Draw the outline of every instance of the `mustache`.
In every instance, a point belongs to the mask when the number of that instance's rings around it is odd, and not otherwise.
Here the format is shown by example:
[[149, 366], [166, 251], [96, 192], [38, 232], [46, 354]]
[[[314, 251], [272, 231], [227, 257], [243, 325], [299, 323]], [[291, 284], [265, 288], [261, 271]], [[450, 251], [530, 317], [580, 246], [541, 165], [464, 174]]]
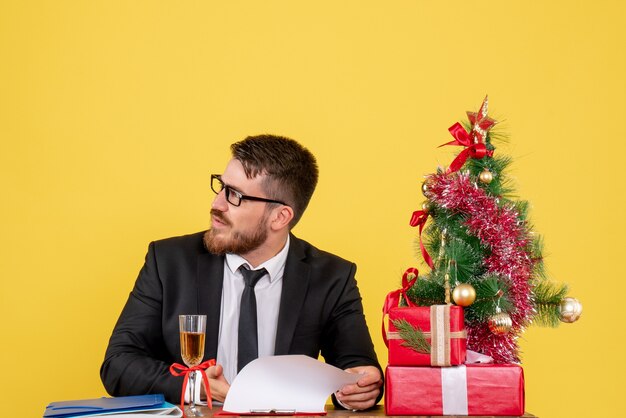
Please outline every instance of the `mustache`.
[[221, 222], [228, 226], [231, 226], [231, 222], [223, 216], [222, 212], [219, 211], [215, 209], [211, 209], [211, 211], [210, 212], [212, 217], [217, 219]]

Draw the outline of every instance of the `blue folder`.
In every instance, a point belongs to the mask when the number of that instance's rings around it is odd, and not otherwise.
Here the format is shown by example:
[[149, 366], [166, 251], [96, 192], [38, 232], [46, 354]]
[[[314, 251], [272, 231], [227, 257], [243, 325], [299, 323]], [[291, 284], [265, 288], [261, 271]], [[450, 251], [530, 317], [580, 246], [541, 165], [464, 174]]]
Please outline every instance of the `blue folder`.
[[89, 399], [57, 402], [49, 403], [43, 416], [45, 418], [60, 418], [86, 416], [97, 414], [126, 413], [138, 412], [163, 408], [173, 407], [173, 405], [166, 402], [162, 394], [149, 394], [151, 395], [130, 396], [122, 397]]

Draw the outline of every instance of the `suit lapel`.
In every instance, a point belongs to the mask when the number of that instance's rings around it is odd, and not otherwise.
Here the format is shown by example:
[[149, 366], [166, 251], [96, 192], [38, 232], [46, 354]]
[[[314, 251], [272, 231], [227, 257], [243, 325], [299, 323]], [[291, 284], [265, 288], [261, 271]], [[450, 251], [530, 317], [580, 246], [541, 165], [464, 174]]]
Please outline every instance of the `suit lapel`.
[[275, 355], [281, 355], [288, 354], [291, 344], [300, 312], [302, 306], [308, 289], [310, 269], [309, 265], [304, 262], [305, 257], [301, 241], [291, 235], [290, 238], [290, 246], [283, 277], [283, 282], [277, 328], [277, 334], [275, 346]]
[[197, 275], [198, 293], [198, 301], [199, 313], [207, 315], [205, 359], [216, 358], [219, 332], [224, 268], [224, 258], [207, 253], [198, 256], [198, 270]]

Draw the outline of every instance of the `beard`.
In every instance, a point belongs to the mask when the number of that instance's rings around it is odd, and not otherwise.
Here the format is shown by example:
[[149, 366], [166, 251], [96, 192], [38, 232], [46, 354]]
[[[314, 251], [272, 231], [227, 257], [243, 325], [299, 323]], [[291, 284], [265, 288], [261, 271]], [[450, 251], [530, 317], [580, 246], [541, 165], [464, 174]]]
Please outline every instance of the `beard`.
[[217, 218], [228, 228], [230, 228], [230, 233], [226, 232], [222, 232], [212, 229], [205, 232], [203, 239], [205, 247], [210, 253], [217, 255], [223, 255], [228, 253], [240, 255], [248, 253], [257, 249], [266, 241], [268, 234], [265, 224], [267, 219], [266, 213], [253, 231], [239, 231], [233, 230], [233, 226], [231, 222], [223, 217], [222, 213], [212, 208], [211, 216]]

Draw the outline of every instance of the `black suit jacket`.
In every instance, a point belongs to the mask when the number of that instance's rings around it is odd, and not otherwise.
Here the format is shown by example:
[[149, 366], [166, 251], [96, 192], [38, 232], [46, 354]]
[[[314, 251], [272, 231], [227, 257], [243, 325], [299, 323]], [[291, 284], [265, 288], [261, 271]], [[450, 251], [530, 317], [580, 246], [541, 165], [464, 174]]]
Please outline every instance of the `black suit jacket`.
[[[127, 302], [113, 331], [101, 370], [101, 378], [108, 393], [115, 396], [155, 393], [163, 393], [170, 402], [177, 403], [181, 396], [182, 377], [174, 377], [169, 372], [169, 366], [175, 362], [181, 363], [178, 314], [207, 314], [205, 360], [217, 357], [217, 351], [224, 264], [224, 257], [210, 254], [204, 247], [201, 233], [151, 242], [145, 262]], [[320, 352], [327, 362], [343, 369], [354, 366], [373, 365], [380, 369], [363, 313], [361, 299], [354, 276], [357, 265], [320, 250], [292, 235], [284, 273], [274, 354], [304, 354], [317, 359]]]

